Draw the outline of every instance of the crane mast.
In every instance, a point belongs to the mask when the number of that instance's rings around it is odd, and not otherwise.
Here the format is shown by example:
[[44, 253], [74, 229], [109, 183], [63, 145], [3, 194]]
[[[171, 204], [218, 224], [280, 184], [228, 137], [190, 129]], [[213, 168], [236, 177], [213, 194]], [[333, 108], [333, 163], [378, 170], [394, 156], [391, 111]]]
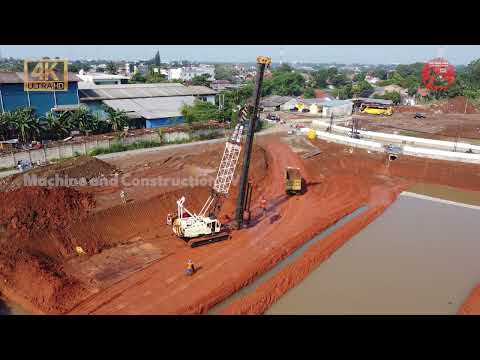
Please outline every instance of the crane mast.
[[[181, 197], [177, 202], [177, 216], [173, 224], [173, 232], [181, 238], [190, 239], [199, 237], [203, 238], [191, 242], [189, 246], [193, 247], [202, 245], [228, 238], [228, 232], [220, 233], [221, 224], [217, 218], [224, 198], [228, 196], [242, 148], [242, 136], [248, 122], [248, 118], [249, 112], [247, 107], [243, 107], [240, 112], [239, 120], [233, 132], [226, 142], [224, 150], [211, 193], [209, 197], [204, 204], [198, 214], [192, 212], [185, 208], [185, 197]], [[260, 95], [261, 83], [263, 79], [264, 70], [271, 62], [270, 58], [261, 56], [257, 58], [258, 69], [252, 117], [249, 123], [248, 131], [246, 152], [241, 177], [239, 199], [244, 197], [247, 175], [248, 177], [248, 167], [251, 155], [252, 146]], [[237, 208], [237, 220], [239, 214]]]

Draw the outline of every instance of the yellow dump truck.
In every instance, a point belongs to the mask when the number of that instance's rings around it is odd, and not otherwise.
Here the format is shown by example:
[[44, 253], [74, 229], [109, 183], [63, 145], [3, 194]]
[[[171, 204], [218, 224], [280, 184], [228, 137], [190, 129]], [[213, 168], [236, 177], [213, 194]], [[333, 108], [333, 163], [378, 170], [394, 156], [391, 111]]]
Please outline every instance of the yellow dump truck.
[[361, 111], [362, 113], [374, 115], [378, 115], [391, 116], [393, 113], [393, 108], [390, 106], [383, 107], [381, 106], [365, 106]]
[[300, 171], [298, 168], [289, 167], [285, 167], [285, 190], [287, 194], [296, 194], [301, 192], [302, 190], [302, 179]]

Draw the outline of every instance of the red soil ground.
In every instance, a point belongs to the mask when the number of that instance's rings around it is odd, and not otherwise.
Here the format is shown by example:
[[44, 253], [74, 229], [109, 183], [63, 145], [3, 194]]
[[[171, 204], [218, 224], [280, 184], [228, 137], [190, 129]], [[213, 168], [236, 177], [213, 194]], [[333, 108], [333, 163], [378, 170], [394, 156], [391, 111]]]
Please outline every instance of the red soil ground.
[[[87, 194], [82, 194], [71, 188], [48, 189], [35, 187], [22, 189], [9, 192], [0, 192], [0, 243], [0, 291], [10, 297], [14, 298], [16, 302], [31, 308], [30, 302], [37, 310], [62, 312], [75, 304], [75, 293], [80, 293], [83, 289], [81, 284], [63, 271], [61, 265], [61, 259], [73, 253], [74, 249], [65, 233], [68, 226], [79, 219], [86, 217], [89, 211], [94, 205], [93, 198]], [[86, 247], [90, 244], [78, 244]]]
[[480, 315], [480, 285], [476, 285], [478, 286], [474, 288], [460, 308], [458, 312], [458, 314], [463, 315]]
[[[466, 189], [480, 190], [480, 167], [467, 164], [452, 164], [440, 161], [402, 157], [389, 164], [383, 154], [372, 154], [356, 149], [351, 152], [344, 146], [317, 141], [312, 142], [323, 153], [305, 161], [291, 148], [312, 147], [303, 139], [291, 146], [276, 135], [257, 139], [250, 171], [254, 183], [253, 220], [250, 227], [233, 232], [231, 240], [192, 249], [174, 236], [165, 222], [166, 215], [175, 209], [175, 201], [183, 194], [187, 200], [186, 207], [196, 212], [208, 196], [208, 187], [181, 188], [177, 186], [158, 188], [132, 186], [127, 189], [132, 202], [121, 205], [118, 195], [120, 187], [81, 189], [75, 196], [88, 198], [93, 194], [98, 205], [93, 214], [90, 204], [77, 214], [71, 209], [46, 207], [55, 214], [67, 211], [67, 224], [57, 223], [47, 230], [55, 235], [60, 231], [64, 236], [53, 241], [53, 245], [32, 246], [38, 254], [55, 260], [55, 268], [25, 265], [23, 259], [12, 263], [10, 273], [16, 277], [1, 288], [5, 295], [20, 304], [29, 303], [29, 309], [50, 313], [97, 314], [194, 314], [203, 313], [272, 267], [317, 233], [364, 204], [371, 204], [371, 209], [346, 225], [340, 232], [335, 232], [324, 242], [315, 245], [302, 257], [301, 262], [292, 264], [264, 285], [254, 299], [240, 299], [240, 306], [230, 308], [231, 313], [261, 313], [285, 291], [296, 284], [355, 233], [383, 211], [401, 190], [418, 181], [454, 186]], [[192, 150], [166, 152], [162, 155], [144, 154], [112, 161], [112, 165], [121, 168], [122, 172], [141, 177], [172, 177], [193, 175], [215, 170], [222, 154], [223, 144], [218, 144]], [[79, 245], [87, 252], [86, 262], [100, 266], [101, 255], [113, 250], [119, 255], [128, 244], [147, 246], [158, 253], [157, 259], [147, 267], [139, 267], [120, 280], [113, 281], [114, 268], [107, 269], [109, 282], [90, 284], [88, 274], [72, 257], [73, 247]], [[283, 187], [283, 171], [285, 166], [299, 166], [307, 184], [307, 192], [300, 196], [286, 197]], [[223, 222], [232, 217], [237, 190], [234, 183], [232, 194], [225, 202], [221, 215]], [[192, 258], [199, 271], [191, 279], [184, 276], [185, 263]], [[262, 217], [258, 208], [259, 195], [265, 195], [268, 200], [269, 212], [266, 218]], [[35, 237], [23, 234], [21, 250], [31, 249], [30, 243], [41, 244]], [[44, 276], [65, 273], [53, 285], [44, 289]], [[0, 214], [15, 210], [10, 204]], [[42, 224], [43, 218], [43, 214], [36, 221]], [[38, 279], [32, 286], [32, 279]]]
[[[265, 182], [268, 186], [261, 185], [259, 189], [270, 201], [270, 213], [266, 218], [258, 217], [258, 207], [253, 227], [235, 232], [231, 240], [193, 249], [181, 245], [169, 256], [92, 297], [75, 308], [73, 314], [194, 314], [203, 313], [269, 269], [317, 233], [364, 204], [368, 203], [373, 205], [372, 209], [354, 221], [339, 233], [335, 232], [327, 242], [312, 248], [298, 268], [287, 269], [273, 279], [265, 290], [255, 293], [262, 301], [247, 301], [247, 313], [261, 313], [287, 289], [302, 280], [311, 269], [316, 266], [340, 246], [352, 235], [383, 211], [402, 189], [415, 182], [416, 178], [453, 186], [457, 184], [478, 190], [480, 186], [477, 181], [458, 182], [453, 174], [472, 173], [472, 167], [451, 167], [449, 173], [438, 171], [447, 165], [442, 162], [400, 159], [387, 166], [384, 156], [355, 150], [352, 154], [345, 152], [345, 147], [321, 142], [315, 143], [324, 153], [305, 162], [284, 143], [275, 138], [257, 140], [266, 151], [268, 172]], [[306, 194], [296, 197], [286, 197], [283, 193], [282, 170], [287, 166], [299, 166], [309, 185]], [[200, 269], [192, 279], [183, 275], [186, 260], [191, 258]], [[230, 308], [232, 313], [245, 313], [243, 306], [239, 309]], [[412, 175], [412, 180], [402, 177]]]

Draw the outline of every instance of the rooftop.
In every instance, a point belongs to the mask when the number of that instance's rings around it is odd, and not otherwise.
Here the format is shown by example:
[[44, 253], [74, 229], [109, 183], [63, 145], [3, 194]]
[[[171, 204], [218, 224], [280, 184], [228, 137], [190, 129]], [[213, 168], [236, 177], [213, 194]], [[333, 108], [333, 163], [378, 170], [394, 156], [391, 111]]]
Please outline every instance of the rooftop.
[[[13, 83], [23, 84], [24, 82], [24, 73], [22, 72], [0, 72], [0, 84]], [[68, 82], [77, 82], [82, 81], [73, 73], [68, 73]]]
[[165, 97], [145, 98], [127, 99], [105, 100], [103, 102], [114, 109], [126, 111], [128, 115], [135, 117], [142, 117], [148, 120], [169, 117], [181, 116], [181, 109], [184, 104], [192, 105], [196, 99], [192, 96], [184, 96], [182, 97]]
[[130, 78], [127, 76], [117, 74], [99, 73], [95, 72], [93, 73], [88, 73], [78, 74], [79, 77], [91, 77], [96, 80], [107, 79], [124, 79], [128, 80]]
[[104, 100], [117, 99], [133, 99], [142, 98], [165, 97], [191, 96], [210, 95], [215, 95], [216, 91], [204, 86], [186, 86], [176, 83], [133, 84], [105, 85], [97, 85], [90, 83], [79, 82], [79, 96], [82, 101]]
[[293, 99], [293, 97], [289, 96], [288, 96], [271, 95], [263, 98], [262, 99], [260, 103], [262, 107], [274, 107], [282, 105], [289, 101]]
[[385, 105], [391, 105], [394, 103], [390, 100], [383, 99], [367, 98], [354, 98], [353, 101], [360, 101], [364, 103], [378, 104]]

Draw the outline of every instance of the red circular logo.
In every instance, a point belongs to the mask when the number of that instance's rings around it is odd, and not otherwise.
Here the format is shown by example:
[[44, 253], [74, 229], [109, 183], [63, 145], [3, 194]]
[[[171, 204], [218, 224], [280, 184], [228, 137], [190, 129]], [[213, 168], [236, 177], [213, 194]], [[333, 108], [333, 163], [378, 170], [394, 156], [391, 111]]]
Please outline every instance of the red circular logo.
[[434, 90], [443, 90], [447, 89], [454, 84], [455, 80], [455, 67], [451, 64], [449, 64], [447, 60], [442, 58], [437, 58], [431, 60], [424, 65], [422, 72], [422, 80], [424, 85], [427, 89]]

